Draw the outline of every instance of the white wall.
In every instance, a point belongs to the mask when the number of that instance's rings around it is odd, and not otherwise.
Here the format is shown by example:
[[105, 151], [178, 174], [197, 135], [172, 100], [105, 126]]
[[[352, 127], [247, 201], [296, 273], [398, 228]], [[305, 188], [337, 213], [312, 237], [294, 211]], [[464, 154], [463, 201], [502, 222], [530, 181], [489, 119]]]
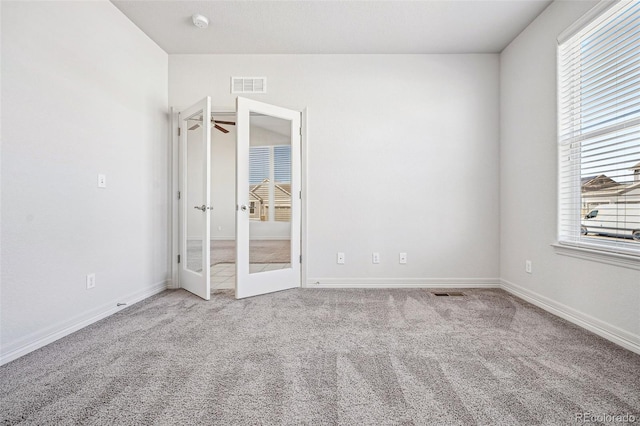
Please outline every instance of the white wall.
[[[2, 361], [7, 361], [116, 310], [116, 303], [136, 301], [166, 287], [168, 255], [168, 178], [167, 55], [108, 1], [92, 2], [2, 2], [2, 160], [1, 347]], [[96, 287], [90, 291], [85, 288], [85, 274], [96, 273]], [[106, 173], [108, 188], [97, 189], [97, 173]]]
[[[307, 159], [307, 246], [306, 257], [308, 282], [323, 285], [364, 285], [481, 284], [496, 283], [499, 271], [499, 63], [498, 55], [170, 55], [169, 60], [169, 103], [181, 109], [210, 94], [217, 109], [232, 109], [236, 101], [229, 88], [231, 76], [268, 76], [269, 94], [251, 96], [256, 99], [299, 110], [309, 107], [308, 144], [304, 154]], [[381, 265], [372, 265], [370, 254], [375, 251], [381, 252]], [[409, 263], [403, 266], [398, 263], [398, 252], [408, 252]], [[346, 265], [336, 265], [337, 251], [346, 252]]]
[[[550, 245], [556, 241], [557, 219], [556, 72], [556, 39], [558, 34], [594, 6], [596, 2], [555, 1], [528, 28], [505, 49], [501, 56], [501, 130], [500, 168], [501, 176], [501, 277], [506, 288], [532, 301], [635, 350], [640, 350], [640, 271], [557, 254]], [[524, 267], [526, 259], [533, 261], [533, 274], [527, 274]]]

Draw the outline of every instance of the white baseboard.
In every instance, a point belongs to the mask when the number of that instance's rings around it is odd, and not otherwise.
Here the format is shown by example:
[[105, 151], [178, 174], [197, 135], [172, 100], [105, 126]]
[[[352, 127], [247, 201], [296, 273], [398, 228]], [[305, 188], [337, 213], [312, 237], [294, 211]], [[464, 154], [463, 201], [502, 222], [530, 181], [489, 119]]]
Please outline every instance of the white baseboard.
[[608, 323], [603, 321], [537, 293], [505, 280], [501, 280], [501, 287], [506, 291], [535, 305], [551, 313], [575, 324], [594, 333], [635, 353], [640, 354], [640, 336], [628, 332]]
[[[103, 305], [98, 308], [90, 310], [71, 319], [51, 326], [27, 336], [15, 343], [2, 348], [3, 352], [0, 355], [0, 365], [3, 365], [18, 358], [70, 334], [111, 315], [125, 308], [167, 289], [167, 281], [162, 281], [144, 289], [122, 297]], [[126, 303], [127, 305], [118, 307], [116, 303]]]
[[306, 283], [305, 288], [500, 288], [500, 280], [497, 278], [309, 278]]

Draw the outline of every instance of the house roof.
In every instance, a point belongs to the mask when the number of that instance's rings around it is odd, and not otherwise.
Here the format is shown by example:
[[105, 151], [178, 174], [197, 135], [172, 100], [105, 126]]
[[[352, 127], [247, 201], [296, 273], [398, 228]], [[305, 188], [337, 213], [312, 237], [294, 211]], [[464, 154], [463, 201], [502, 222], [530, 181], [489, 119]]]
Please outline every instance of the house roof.
[[611, 178], [603, 174], [595, 176], [585, 177], [584, 176], [581, 180], [582, 191], [595, 191], [604, 189], [609, 188], [618, 187], [622, 185]]
[[[269, 179], [265, 179], [259, 184], [250, 185], [249, 195], [256, 200], [261, 201], [265, 201], [269, 199]], [[274, 186], [274, 197], [276, 203], [289, 202], [291, 201], [291, 185], [283, 183], [275, 183]]]
[[626, 196], [633, 195], [635, 196], [640, 194], [629, 194], [633, 191], [640, 190], [640, 182], [636, 182], [631, 184], [619, 184], [614, 187], [602, 188], [591, 190], [586, 190], [583, 186], [583, 196], [588, 197], [615, 197], [624, 195]]

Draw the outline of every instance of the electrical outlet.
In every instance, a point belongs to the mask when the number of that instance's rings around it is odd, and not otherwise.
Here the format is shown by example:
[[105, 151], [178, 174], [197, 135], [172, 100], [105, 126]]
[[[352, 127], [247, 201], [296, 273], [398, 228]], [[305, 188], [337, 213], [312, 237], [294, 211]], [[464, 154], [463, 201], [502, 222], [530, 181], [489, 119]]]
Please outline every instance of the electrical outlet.
[[526, 260], [525, 265], [525, 271], [530, 274], [532, 274], [532, 262], [530, 260]]
[[95, 273], [91, 273], [86, 276], [86, 287], [87, 289], [91, 289], [95, 287]]
[[399, 263], [402, 264], [406, 264], [407, 262], [407, 253], [400, 253], [399, 256]]
[[378, 252], [374, 252], [372, 255], [372, 263], [375, 264], [379, 264], [380, 262], [380, 254]]
[[345, 264], [345, 253], [341, 252], [338, 252], [337, 255], [337, 263], [340, 264]]

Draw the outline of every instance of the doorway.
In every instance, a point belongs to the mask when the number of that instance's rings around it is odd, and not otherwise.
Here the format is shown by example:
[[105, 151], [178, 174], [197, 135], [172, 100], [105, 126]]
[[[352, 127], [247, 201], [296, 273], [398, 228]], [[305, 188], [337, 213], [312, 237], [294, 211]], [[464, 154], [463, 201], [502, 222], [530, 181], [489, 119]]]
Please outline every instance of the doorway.
[[[213, 293], [234, 291], [237, 298], [246, 297], [301, 286], [301, 112], [242, 98], [237, 99], [236, 111], [214, 111], [210, 109], [211, 100], [207, 98], [196, 106], [177, 114], [181, 134], [178, 166], [180, 170], [178, 222], [180, 262], [177, 266], [179, 286], [206, 299]], [[204, 126], [205, 117], [210, 117], [208, 126]], [[201, 223], [201, 227], [193, 228], [192, 223]], [[209, 114], [205, 113], [207, 101], [209, 106]], [[194, 275], [198, 282], [193, 286]]]

